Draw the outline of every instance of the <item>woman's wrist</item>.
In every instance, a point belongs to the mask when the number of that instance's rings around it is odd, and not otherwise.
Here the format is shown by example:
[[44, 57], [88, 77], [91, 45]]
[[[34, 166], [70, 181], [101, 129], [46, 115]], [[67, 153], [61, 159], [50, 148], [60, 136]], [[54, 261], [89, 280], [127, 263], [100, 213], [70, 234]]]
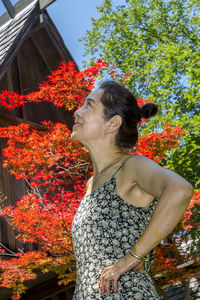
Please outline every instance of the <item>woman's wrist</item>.
[[151, 249], [155, 248], [153, 247], [151, 247], [151, 242], [149, 240], [145, 242], [144, 241], [142, 237], [140, 237], [140, 238], [130, 249], [131, 251], [139, 257], [141, 258], [145, 258], [150, 253]]
[[149, 257], [143, 256], [145, 257], [142, 257], [138, 255], [131, 249], [128, 250], [128, 251], [130, 254], [132, 256], [136, 259], [143, 262], [145, 261], [149, 261]]

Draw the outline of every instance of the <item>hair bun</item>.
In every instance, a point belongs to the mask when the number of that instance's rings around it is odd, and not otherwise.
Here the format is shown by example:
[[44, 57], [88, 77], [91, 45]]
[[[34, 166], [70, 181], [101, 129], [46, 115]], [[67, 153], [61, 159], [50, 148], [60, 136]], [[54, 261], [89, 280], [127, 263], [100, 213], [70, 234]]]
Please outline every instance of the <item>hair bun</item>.
[[139, 109], [140, 115], [141, 120], [143, 118], [147, 119], [153, 116], [157, 113], [158, 109], [158, 106], [152, 103], [148, 103], [144, 105]]

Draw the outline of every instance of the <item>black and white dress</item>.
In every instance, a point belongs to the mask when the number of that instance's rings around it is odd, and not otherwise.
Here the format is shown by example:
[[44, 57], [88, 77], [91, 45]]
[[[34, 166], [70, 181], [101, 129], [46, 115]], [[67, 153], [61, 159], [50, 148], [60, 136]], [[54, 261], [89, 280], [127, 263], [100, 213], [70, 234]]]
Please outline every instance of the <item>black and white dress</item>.
[[113, 300], [152, 300], [161, 299], [156, 290], [150, 277], [146, 274], [140, 273], [133, 269], [120, 277], [118, 281], [118, 292], [114, 293], [111, 280], [111, 292], [110, 296], [106, 296], [106, 294], [100, 295], [98, 282], [104, 268], [110, 266], [125, 255], [128, 251], [137, 241], [145, 229], [151, 217], [157, 202], [156, 197], [148, 207], [136, 207], [124, 201], [119, 195], [117, 191], [115, 176], [121, 166], [110, 179], [106, 181], [103, 185], [89, 195], [84, 196], [74, 218], [72, 226], [72, 233], [73, 243], [76, 259], [76, 271], [77, 269], [76, 285], [73, 300], [94, 300], [98, 299]]

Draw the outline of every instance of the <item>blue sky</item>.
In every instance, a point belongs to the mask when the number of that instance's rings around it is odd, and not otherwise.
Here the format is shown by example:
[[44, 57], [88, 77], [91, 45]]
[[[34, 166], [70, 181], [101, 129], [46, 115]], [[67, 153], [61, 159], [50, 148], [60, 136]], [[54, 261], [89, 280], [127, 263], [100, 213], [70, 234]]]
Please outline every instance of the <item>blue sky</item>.
[[[97, 18], [99, 15], [96, 9], [96, 6], [100, 6], [103, 2], [103, 0], [57, 0], [47, 8], [48, 12], [53, 20], [61, 35], [67, 47], [71, 53], [78, 66], [82, 67], [82, 61], [88, 59], [83, 56], [84, 50], [83, 43], [78, 41], [86, 32], [86, 30], [91, 29], [91, 22], [90, 18], [92, 17]], [[113, 0], [113, 4], [117, 5], [126, 2], [123, 0]]]
[[91, 24], [90, 17], [98, 17], [98, 13], [95, 7], [101, 4], [102, 0], [57, 0], [49, 6], [47, 10], [50, 16], [54, 22], [60, 33], [67, 47], [72, 55], [78, 66], [82, 66], [82, 62], [85, 58], [83, 57], [84, 49], [82, 42], [77, 41], [85, 34], [85, 31], [91, 28]]
[[[49, 6], [47, 10], [50, 16], [55, 24], [72, 56], [80, 68], [82, 65], [82, 61], [88, 58], [83, 57], [84, 49], [82, 42], [77, 41], [85, 34], [86, 30], [91, 29], [91, 17], [98, 18], [98, 13], [95, 7], [102, 4], [104, 0], [57, 0]], [[0, 15], [2, 15], [6, 10], [1, 0], [0, 1]], [[113, 5], [123, 4], [126, 0], [113, 0]], [[19, 0], [11, 0], [13, 6]]]

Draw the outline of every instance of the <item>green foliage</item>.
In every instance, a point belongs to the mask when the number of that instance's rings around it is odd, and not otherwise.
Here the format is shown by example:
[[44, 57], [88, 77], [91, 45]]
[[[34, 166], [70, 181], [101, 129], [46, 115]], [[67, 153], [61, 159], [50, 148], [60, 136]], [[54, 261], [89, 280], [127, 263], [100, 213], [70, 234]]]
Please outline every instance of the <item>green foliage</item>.
[[[200, 105], [200, 86], [199, 82], [200, 74], [200, 5], [198, 0], [130, 0], [124, 1], [124, 5], [114, 7], [111, 0], [106, 0], [97, 9], [101, 15], [99, 19], [92, 18], [92, 29], [82, 38], [86, 51], [92, 57], [90, 63], [99, 56], [108, 63], [107, 74], [113, 65], [121, 77], [127, 72], [132, 75], [126, 78], [125, 85], [139, 97], [150, 99], [159, 106], [159, 114], [141, 128], [140, 134], [145, 135], [152, 131], [159, 132], [167, 121], [175, 125], [179, 125], [186, 130], [186, 134], [180, 142], [180, 146], [169, 153], [169, 158], [162, 163], [181, 175], [198, 188], [200, 183], [199, 176], [199, 135], [200, 119], [199, 115]], [[105, 79], [106, 72], [102, 75]]]

